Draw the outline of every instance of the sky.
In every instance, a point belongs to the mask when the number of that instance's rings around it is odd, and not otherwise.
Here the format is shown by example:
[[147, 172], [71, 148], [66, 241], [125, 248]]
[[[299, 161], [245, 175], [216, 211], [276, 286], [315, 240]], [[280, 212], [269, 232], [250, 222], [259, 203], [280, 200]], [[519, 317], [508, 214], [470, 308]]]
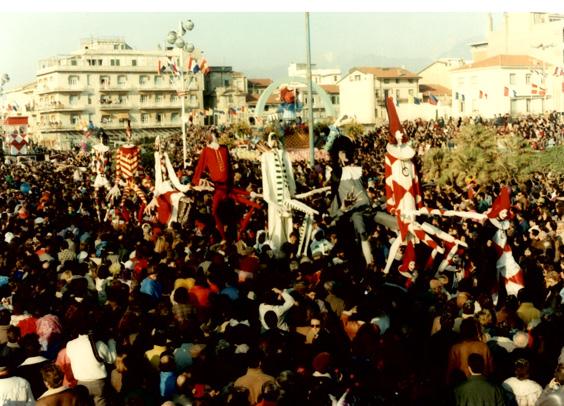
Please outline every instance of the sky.
[[[7, 89], [33, 81], [39, 59], [68, 54], [79, 48], [80, 39], [92, 36], [121, 36], [135, 49], [154, 50], [163, 43], [168, 31], [178, 27], [178, 21], [191, 18], [196, 28], [184, 37], [205, 53], [210, 65], [228, 65], [250, 77], [270, 77], [274, 79], [285, 76], [290, 62], [306, 62], [305, 12], [187, 13], [148, 13], [67, 12], [47, 13], [9, 12], [0, 14], [0, 48], [2, 55], [0, 62], [0, 73], [8, 73], [11, 79]], [[312, 62], [321, 68], [340, 67], [344, 73], [353, 66], [403, 66], [416, 72], [438, 57], [470, 57], [468, 43], [484, 38], [487, 14], [478, 12], [466, 13], [363, 13], [311, 12], [310, 20]]]

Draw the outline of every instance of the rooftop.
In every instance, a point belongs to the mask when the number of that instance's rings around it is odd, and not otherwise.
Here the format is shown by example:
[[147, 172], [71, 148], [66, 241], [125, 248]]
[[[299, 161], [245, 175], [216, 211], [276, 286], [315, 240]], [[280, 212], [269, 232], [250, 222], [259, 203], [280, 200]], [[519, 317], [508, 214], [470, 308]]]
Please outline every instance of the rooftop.
[[359, 71], [366, 74], [371, 74], [378, 78], [419, 78], [418, 75], [403, 68], [395, 67], [354, 67], [349, 70], [349, 74], [355, 71]]
[[518, 68], [520, 67], [529, 69], [533, 67], [540, 67], [550, 65], [550, 64], [536, 58], [526, 55], [503, 55], [501, 54], [488, 58], [454, 69], [454, 71], [483, 68], [496, 67], [505, 67]]

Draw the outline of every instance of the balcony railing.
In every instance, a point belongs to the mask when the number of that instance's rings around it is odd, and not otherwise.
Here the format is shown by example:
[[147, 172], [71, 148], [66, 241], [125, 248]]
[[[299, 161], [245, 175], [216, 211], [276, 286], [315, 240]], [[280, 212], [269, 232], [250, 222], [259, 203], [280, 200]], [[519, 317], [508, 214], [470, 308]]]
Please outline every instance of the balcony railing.
[[86, 110], [89, 106], [82, 104], [64, 104], [60, 102], [54, 102], [47, 104], [41, 104], [36, 106], [36, 110], [40, 112], [40, 113], [53, 112], [78, 111]]
[[81, 92], [86, 90], [86, 86], [76, 85], [74, 86], [69, 86], [65, 87], [61, 86], [51, 87], [43, 86], [38, 88], [37, 91], [38, 94], [61, 93], [70, 92], [70, 93], [75, 92]]

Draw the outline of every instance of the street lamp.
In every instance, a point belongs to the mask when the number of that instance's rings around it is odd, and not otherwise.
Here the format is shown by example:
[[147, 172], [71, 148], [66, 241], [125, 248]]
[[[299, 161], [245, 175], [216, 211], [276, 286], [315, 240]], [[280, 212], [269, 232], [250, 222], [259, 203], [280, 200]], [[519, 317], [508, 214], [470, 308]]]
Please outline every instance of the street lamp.
[[181, 110], [182, 132], [183, 154], [183, 168], [186, 168], [187, 162], [187, 151], [186, 128], [187, 119], [186, 118], [185, 102], [186, 90], [184, 75], [184, 63], [183, 56], [184, 52], [190, 53], [194, 51], [194, 45], [190, 43], [186, 43], [183, 37], [188, 31], [192, 31], [194, 27], [194, 23], [190, 20], [189, 20], [179, 22], [179, 28], [176, 30], [172, 30], [167, 34], [166, 41], [170, 45], [180, 49], [180, 72], [181, 90], [180, 94], [181, 98]]
[[537, 45], [532, 45], [532, 48], [539, 49], [542, 53], [542, 74], [541, 76], [542, 80], [541, 82], [544, 88], [541, 100], [541, 114], [544, 114], [546, 95], [548, 88], [548, 81], [546, 81], [546, 69], [545, 52], [547, 49], [555, 47], [554, 43], [546, 44], [541, 43]]

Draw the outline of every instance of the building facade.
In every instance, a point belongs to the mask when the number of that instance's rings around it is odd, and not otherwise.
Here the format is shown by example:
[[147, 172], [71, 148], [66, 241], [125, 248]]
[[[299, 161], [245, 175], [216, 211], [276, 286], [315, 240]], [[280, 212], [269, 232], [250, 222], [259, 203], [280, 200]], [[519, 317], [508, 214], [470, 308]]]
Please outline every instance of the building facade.
[[[97, 127], [102, 127], [112, 138], [124, 138], [124, 130], [129, 122], [136, 136], [164, 135], [181, 131], [182, 121], [182, 100], [184, 100], [186, 113], [203, 107], [203, 73], [190, 73], [184, 68], [184, 85], [180, 79], [180, 60], [188, 61], [188, 54], [181, 55], [182, 49], [143, 51], [133, 49], [122, 38], [91, 38], [81, 41], [81, 48], [70, 55], [41, 60], [37, 71], [31, 111], [30, 131], [38, 141], [51, 147], [64, 149], [76, 144], [82, 136], [82, 130], [90, 122]], [[202, 117], [185, 115], [184, 121], [204, 122]]]
[[[456, 116], [474, 116], [479, 115], [485, 118], [491, 118], [499, 114], [509, 114], [513, 115], [528, 114], [538, 114], [549, 111], [562, 109], [562, 77], [546, 74], [552, 65], [527, 55], [497, 55], [451, 71], [453, 101], [452, 114]], [[538, 66], [544, 66], [544, 73], [534, 68]]]
[[406, 104], [412, 102], [413, 98], [419, 95], [418, 83], [420, 79], [418, 75], [403, 68], [392, 67], [388, 68], [374, 67], [356, 67], [349, 70], [348, 74], [339, 81], [340, 113], [355, 117], [357, 122], [367, 125], [374, 125], [387, 120], [385, 101], [385, 97], [394, 97], [399, 104]]

